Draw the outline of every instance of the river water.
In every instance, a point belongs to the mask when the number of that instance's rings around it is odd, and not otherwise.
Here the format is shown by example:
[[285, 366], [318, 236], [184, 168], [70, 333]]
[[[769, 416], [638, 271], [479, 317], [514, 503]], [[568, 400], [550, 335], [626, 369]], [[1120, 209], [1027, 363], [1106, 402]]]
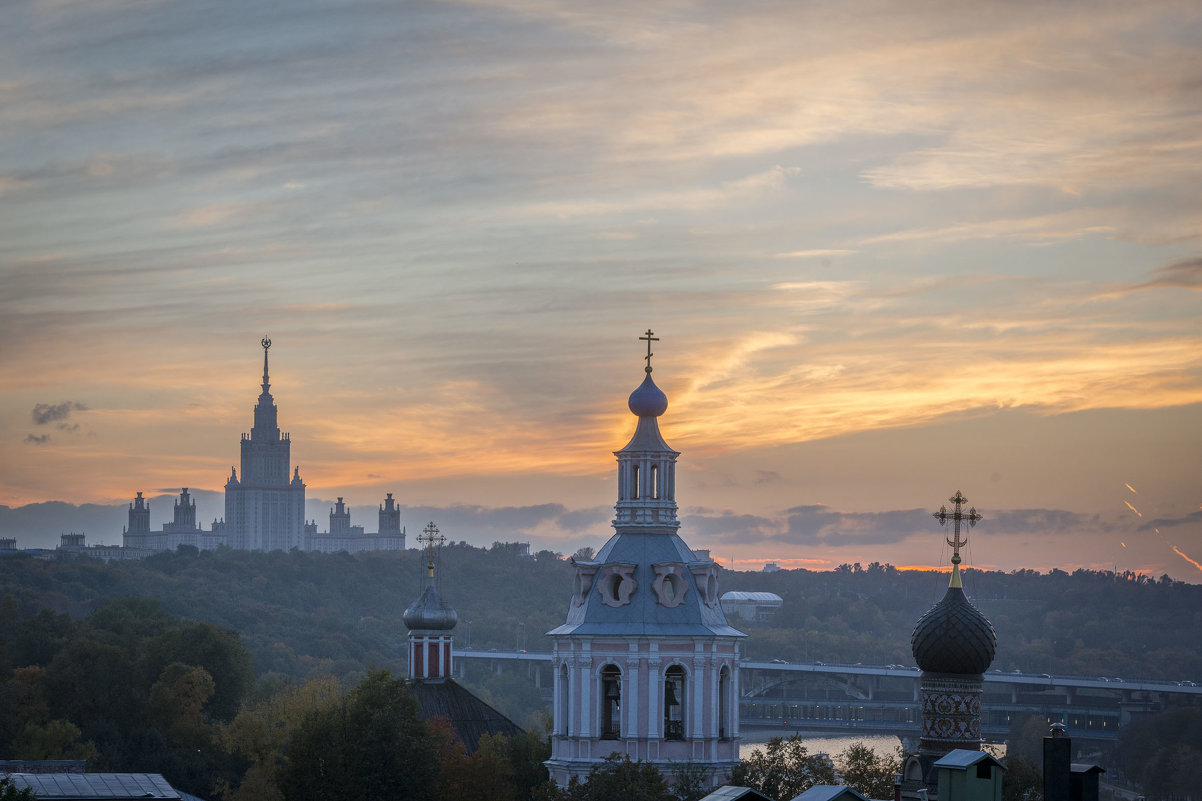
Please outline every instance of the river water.
[[855, 742], [863, 743], [871, 748], [880, 756], [893, 758], [901, 742], [897, 736], [870, 735], [850, 736], [801, 731], [757, 730], [741, 732], [740, 757], [747, 758], [755, 748], [763, 749], [765, 743], [773, 737], [788, 737], [796, 734], [802, 737], [802, 743], [810, 754], [825, 753], [833, 759]]

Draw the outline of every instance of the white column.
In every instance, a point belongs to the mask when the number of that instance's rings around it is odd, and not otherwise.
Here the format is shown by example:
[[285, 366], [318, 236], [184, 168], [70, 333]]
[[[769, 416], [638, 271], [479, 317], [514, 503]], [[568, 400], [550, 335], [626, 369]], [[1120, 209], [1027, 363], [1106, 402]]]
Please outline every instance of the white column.
[[731, 736], [737, 739], [740, 735], [740, 701], [741, 697], [740, 684], [740, 673], [738, 665], [738, 651], [736, 646], [735, 658], [732, 662], [731, 667], [730, 695], [729, 702], [731, 704], [730, 719]]
[[552, 703], [553, 725], [553, 734], [562, 736], [567, 734], [567, 722], [562, 713], [566, 708], [561, 693], [566, 690], [561, 685], [561, 666], [559, 660], [555, 659], [552, 663], [553, 669], [553, 686]]
[[591, 655], [585, 654], [580, 660], [578, 675], [580, 688], [579, 717], [579, 736], [593, 738], [592, 725], [592, 712], [591, 690], [594, 679], [591, 668], [592, 660]]
[[639, 734], [639, 684], [640, 670], [638, 648], [637, 642], [629, 642], [628, 647], [628, 653], [626, 661], [626, 669], [623, 677], [628, 688], [628, 695], [624, 693], [622, 700], [625, 720], [622, 730], [622, 737], [638, 738]]
[[696, 642], [692, 669], [690, 678], [691, 684], [692, 708], [689, 712], [691, 735], [692, 740], [703, 736], [702, 723], [702, 707], [704, 696], [704, 686], [705, 666], [707, 658], [702, 651], [704, 645], [700, 642]]
[[662, 678], [661, 662], [657, 654], [658, 645], [654, 641], [651, 645], [652, 655], [648, 661], [648, 681], [649, 685], [648, 698], [649, 715], [648, 720], [648, 739], [653, 740], [662, 738], [663, 734], [661, 730], [663, 717], [662, 702], [659, 694]]

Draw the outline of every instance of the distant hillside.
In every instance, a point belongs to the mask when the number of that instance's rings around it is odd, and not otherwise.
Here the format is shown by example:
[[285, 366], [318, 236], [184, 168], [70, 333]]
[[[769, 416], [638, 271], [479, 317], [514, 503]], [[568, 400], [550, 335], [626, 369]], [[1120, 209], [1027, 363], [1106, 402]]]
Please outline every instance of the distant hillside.
[[[418, 593], [422, 570], [418, 552], [358, 554], [203, 552], [187, 549], [138, 562], [40, 561], [25, 557], [0, 559], [0, 596], [13, 596], [20, 621], [46, 608], [83, 617], [105, 599], [135, 595], [157, 598], [172, 613], [238, 630], [254, 657], [258, 674], [300, 677], [331, 675], [355, 681], [370, 665], [403, 669], [405, 632], [400, 616]], [[997, 669], [1176, 680], [1202, 680], [1202, 586], [1097, 572], [967, 572], [966, 589], [995, 625], [999, 639]], [[749, 635], [745, 651], [753, 657], [873, 664], [912, 664], [908, 640], [916, 619], [944, 594], [947, 575], [901, 571], [874, 563], [868, 567], [844, 566], [832, 572], [723, 573], [721, 589], [771, 590], [785, 599], [780, 615], [768, 624], [739, 624]], [[526, 559], [504, 548], [482, 549], [456, 542], [443, 549], [440, 571], [443, 593], [459, 612], [457, 643], [481, 648], [550, 649], [543, 633], [562, 622], [568, 608], [572, 571], [567, 561], [548, 551]]]

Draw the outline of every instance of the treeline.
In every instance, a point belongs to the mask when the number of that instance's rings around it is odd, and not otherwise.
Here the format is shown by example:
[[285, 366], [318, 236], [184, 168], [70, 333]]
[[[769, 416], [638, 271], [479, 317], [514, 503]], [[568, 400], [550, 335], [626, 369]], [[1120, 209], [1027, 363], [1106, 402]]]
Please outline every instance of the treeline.
[[[999, 639], [993, 670], [1202, 682], [1202, 586], [1139, 574], [1081, 570], [1072, 573], [1056, 570], [1043, 574], [1028, 569], [1011, 572], [968, 570], [964, 576], [965, 591], [993, 624]], [[830, 572], [724, 573], [723, 589], [774, 591], [785, 600], [780, 613], [768, 623], [745, 625], [750, 656], [801, 661], [877, 664], [914, 664], [909, 642], [914, 623], [946, 592], [947, 576], [929, 572], [903, 571], [876, 562], [866, 566], [848, 564]]]
[[[0, 597], [11, 597], [18, 622], [46, 609], [81, 619], [108, 599], [137, 595], [158, 599], [167, 611], [240, 632], [259, 676], [305, 680], [332, 675], [349, 687], [362, 679], [371, 665], [404, 672], [406, 631], [400, 617], [418, 595], [423, 571], [419, 552], [356, 554], [209, 552], [185, 548], [139, 561], [105, 564], [89, 560], [44, 561], [21, 557], [0, 559]], [[999, 632], [996, 670], [1202, 681], [1202, 586], [1106, 571], [994, 572], [970, 570], [965, 573], [965, 589]], [[914, 623], [946, 591], [946, 575], [874, 565], [845, 565], [834, 571], [722, 572], [721, 588], [777, 592], [785, 603], [773, 621], [757, 624], [735, 622], [751, 635], [744, 646], [751, 657], [870, 664], [912, 664], [909, 639]], [[503, 545], [488, 550], [454, 542], [442, 549], [439, 571], [442, 593], [458, 611], [457, 647], [549, 650], [544, 633], [562, 622], [568, 607], [573, 568], [564, 557], [546, 550], [528, 558]]]
[[[586, 780], [560, 788], [551, 783], [543, 763], [551, 754], [545, 724], [511, 737], [483, 735], [476, 751], [469, 755], [446, 719], [423, 721], [406, 682], [390, 671], [374, 669], [348, 690], [331, 676], [300, 683], [271, 678], [253, 684], [249, 653], [231, 630], [170, 615], [155, 601], [136, 597], [107, 602], [82, 621], [46, 609], [18, 623], [14, 599], [6, 597], [0, 637], [0, 758], [28, 760], [83, 759], [94, 772], [162, 773], [173, 786], [190, 793], [230, 801], [366, 801], [405, 798], [414, 801], [599, 801], [636, 795], [649, 801], [694, 801], [709, 792], [698, 766], [683, 764], [672, 787], [652, 766], [615, 757], [596, 768]], [[778, 740], [735, 772], [741, 781], [764, 789], [801, 791], [818, 780], [834, 781], [834, 765], [811, 756], [794, 739], [786, 749]], [[883, 785], [896, 766], [860, 745], [846, 751], [845, 778], [863, 789]]]
[[184, 620], [168, 614], [155, 600], [132, 598], [105, 603], [83, 622], [46, 609], [19, 621], [13, 597], [3, 598], [0, 622], [0, 754], [9, 759], [81, 759], [98, 772], [161, 772], [183, 789], [208, 793], [216, 782], [237, 782], [243, 761], [215, 746], [213, 728], [234, 719], [253, 685], [252, 660], [235, 633], [208, 623]]

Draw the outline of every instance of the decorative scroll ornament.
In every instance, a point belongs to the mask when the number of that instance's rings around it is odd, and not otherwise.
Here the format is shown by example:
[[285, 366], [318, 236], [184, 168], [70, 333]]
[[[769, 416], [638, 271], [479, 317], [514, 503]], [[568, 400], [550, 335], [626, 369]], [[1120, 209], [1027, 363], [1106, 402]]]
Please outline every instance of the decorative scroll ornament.
[[618, 607], [629, 604], [631, 595], [636, 591], [639, 582], [632, 576], [637, 566], [633, 564], [616, 563], [603, 566], [601, 570], [601, 577], [597, 584], [599, 594], [604, 605]]
[[685, 576], [685, 566], [681, 563], [664, 563], [651, 565], [657, 577], [652, 584], [652, 588], [656, 595], [659, 604], [669, 608], [674, 608], [682, 602], [689, 588], [688, 582]]
[[691, 570], [703, 603], [708, 607], [712, 608], [718, 605], [719, 601], [718, 586], [718, 567], [712, 563], [707, 565], [693, 565]]
[[592, 588], [597, 569], [597, 565], [585, 565], [577, 564], [573, 584], [572, 607], [578, 607], [585, 603], [588, 593]]

